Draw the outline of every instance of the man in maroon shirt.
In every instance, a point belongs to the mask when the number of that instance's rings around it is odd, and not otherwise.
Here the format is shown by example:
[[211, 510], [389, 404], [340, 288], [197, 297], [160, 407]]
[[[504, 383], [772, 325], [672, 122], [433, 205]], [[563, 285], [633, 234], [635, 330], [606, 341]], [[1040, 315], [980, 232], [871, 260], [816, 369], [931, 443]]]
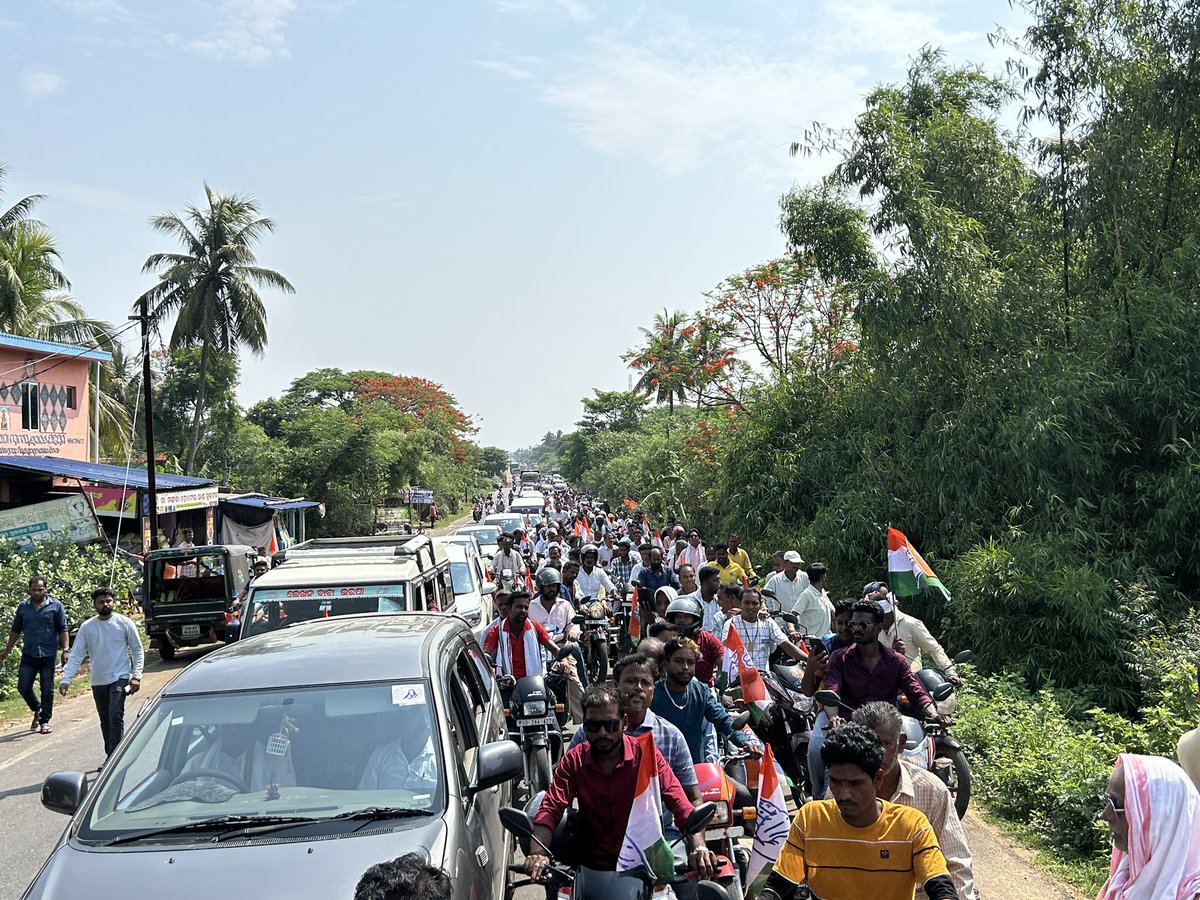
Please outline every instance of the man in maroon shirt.
[[[510, 595], [507, 619], [491, 626], [485, 637], [483, 649], [497, 669], [501, 688], [510, 691], [516, 680], [530, 674], [541, 674], [541, 659], [526, 660], [527, 632], [531, 632], [537, 644], [548, 649], [553, 654], [558, 655], [559, 649], [545, 629], [539, 624], [528, 619], [532, 595], [527, 591], [519, 591]], [[507, 639], [507, 646], [502, 648], [500, 642], [502, 637]]]
[[[550, 845], [556, 827], [568, 807], [577, 798], [579, 813], [573, 820], [572, 849], [581, 866], [600, 871], [615, 871], [635, 794], [641, 757], [638, 739], [624, 734], [619, 696], [608, 686], [594, 685], [583, 697], [585, 742], [569, 750], [555, 768], [553, 778], [534, 820], [534, 843], [525, 859], [525, 871], [536, 880], [543, 874], [549, 859], [540, 852]], [[659, 787], [664, 805], [672, 814], [680, 831], [693, 808], [669, 765], [655, 747]], [[704, 878], [711, 878], [716, 870], [716, 856], [706, 848], [702, 832], [687, 837], [690, 865]]]
[[[903, 693], [921, 717], [942, 721], [933, 702], [910, 668], [905, 657], [880, 641], [879, 637], [884, 628], [884, 611], [878, 602], [864, 599], [854, 602], [851, 608], [849, 631], [855, 643], [849, 647], [835, 651], [827, 661], [823, 689], [838, 693], [844, 709], [852, 711], [870, 701], [884, 701], [896, 706], [899, 694]], [[823, 798], [825, 790], [825, 766], [819, 755], [826, 731], [843, 722], [838, 707], [825, 707], [823, 715], [819, 715], [811, 735], [809, 745], [810, 774], [813, 780], [814, 796]]]

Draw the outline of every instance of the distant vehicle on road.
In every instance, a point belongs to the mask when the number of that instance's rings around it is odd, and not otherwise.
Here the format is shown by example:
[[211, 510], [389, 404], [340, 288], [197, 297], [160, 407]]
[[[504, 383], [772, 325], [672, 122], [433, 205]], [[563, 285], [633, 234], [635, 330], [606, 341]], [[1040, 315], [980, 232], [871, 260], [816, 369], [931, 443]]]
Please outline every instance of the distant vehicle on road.
[[481, 524], [465, 526], [457, 530], [454, 534], [458, 536], [472, 536], [478, 543], [483, 556], [489, 560], [498, 552], [498, 540], [501, 533], [499, 526], [492, 524]]

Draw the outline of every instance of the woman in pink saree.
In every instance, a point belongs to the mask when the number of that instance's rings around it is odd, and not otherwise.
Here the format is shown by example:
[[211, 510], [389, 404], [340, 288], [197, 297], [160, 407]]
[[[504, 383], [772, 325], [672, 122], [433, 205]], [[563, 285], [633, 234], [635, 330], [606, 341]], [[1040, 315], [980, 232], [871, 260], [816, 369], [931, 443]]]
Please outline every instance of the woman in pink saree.
[[1107, 784], [1102, 817], [1112, 833], [1113, 847], [1110, 876], [1096, 900], [1197, 900], [1200, 896], [1200, 794], [1181, 767], [1162, 757], [1121, 754]]

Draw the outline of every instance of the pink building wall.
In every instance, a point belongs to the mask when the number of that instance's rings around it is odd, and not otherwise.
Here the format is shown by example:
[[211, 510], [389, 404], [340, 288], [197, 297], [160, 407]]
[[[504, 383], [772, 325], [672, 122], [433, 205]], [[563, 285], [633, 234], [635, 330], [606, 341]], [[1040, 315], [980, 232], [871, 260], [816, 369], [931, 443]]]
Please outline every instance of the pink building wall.
[[[86, 360], [52, 355], [8, 347], [0, 347], [0, 455], [43, 456], [88, 461], [91, 427], [89, 381], [92, 363]], [[25, 428], [27, 420], [24, 406], [28, 393], [23, 384], [37, 385], [37, 428]]]

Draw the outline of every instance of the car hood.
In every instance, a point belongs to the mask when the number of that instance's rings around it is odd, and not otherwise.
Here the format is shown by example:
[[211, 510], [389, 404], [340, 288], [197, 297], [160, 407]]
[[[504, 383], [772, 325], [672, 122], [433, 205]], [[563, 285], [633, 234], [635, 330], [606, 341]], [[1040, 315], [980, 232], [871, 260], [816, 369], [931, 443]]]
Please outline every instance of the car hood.
[[72, 842], [60, 843], [24, 896], [29, 900], [48, 900], [61, 897], [118, 896], [135, 887], [138, 894], [170, 897], [174, 900], [211, 900], [215, 896], [352, 898], [357, 881], [368, 867], [412, 851], [426, 850], [435, 865], [453, 865], [453, 860], [445, 860], [445, 824], [440, 818], [424, 823], [406, 823], [400, 827], [383, 830], [388, 823], [367, 826], [382, 830], [354, 835], [308, 839], [261, 839], [250, 843], [151, 845], [127, 845], [113, 848], [83, 847]]

